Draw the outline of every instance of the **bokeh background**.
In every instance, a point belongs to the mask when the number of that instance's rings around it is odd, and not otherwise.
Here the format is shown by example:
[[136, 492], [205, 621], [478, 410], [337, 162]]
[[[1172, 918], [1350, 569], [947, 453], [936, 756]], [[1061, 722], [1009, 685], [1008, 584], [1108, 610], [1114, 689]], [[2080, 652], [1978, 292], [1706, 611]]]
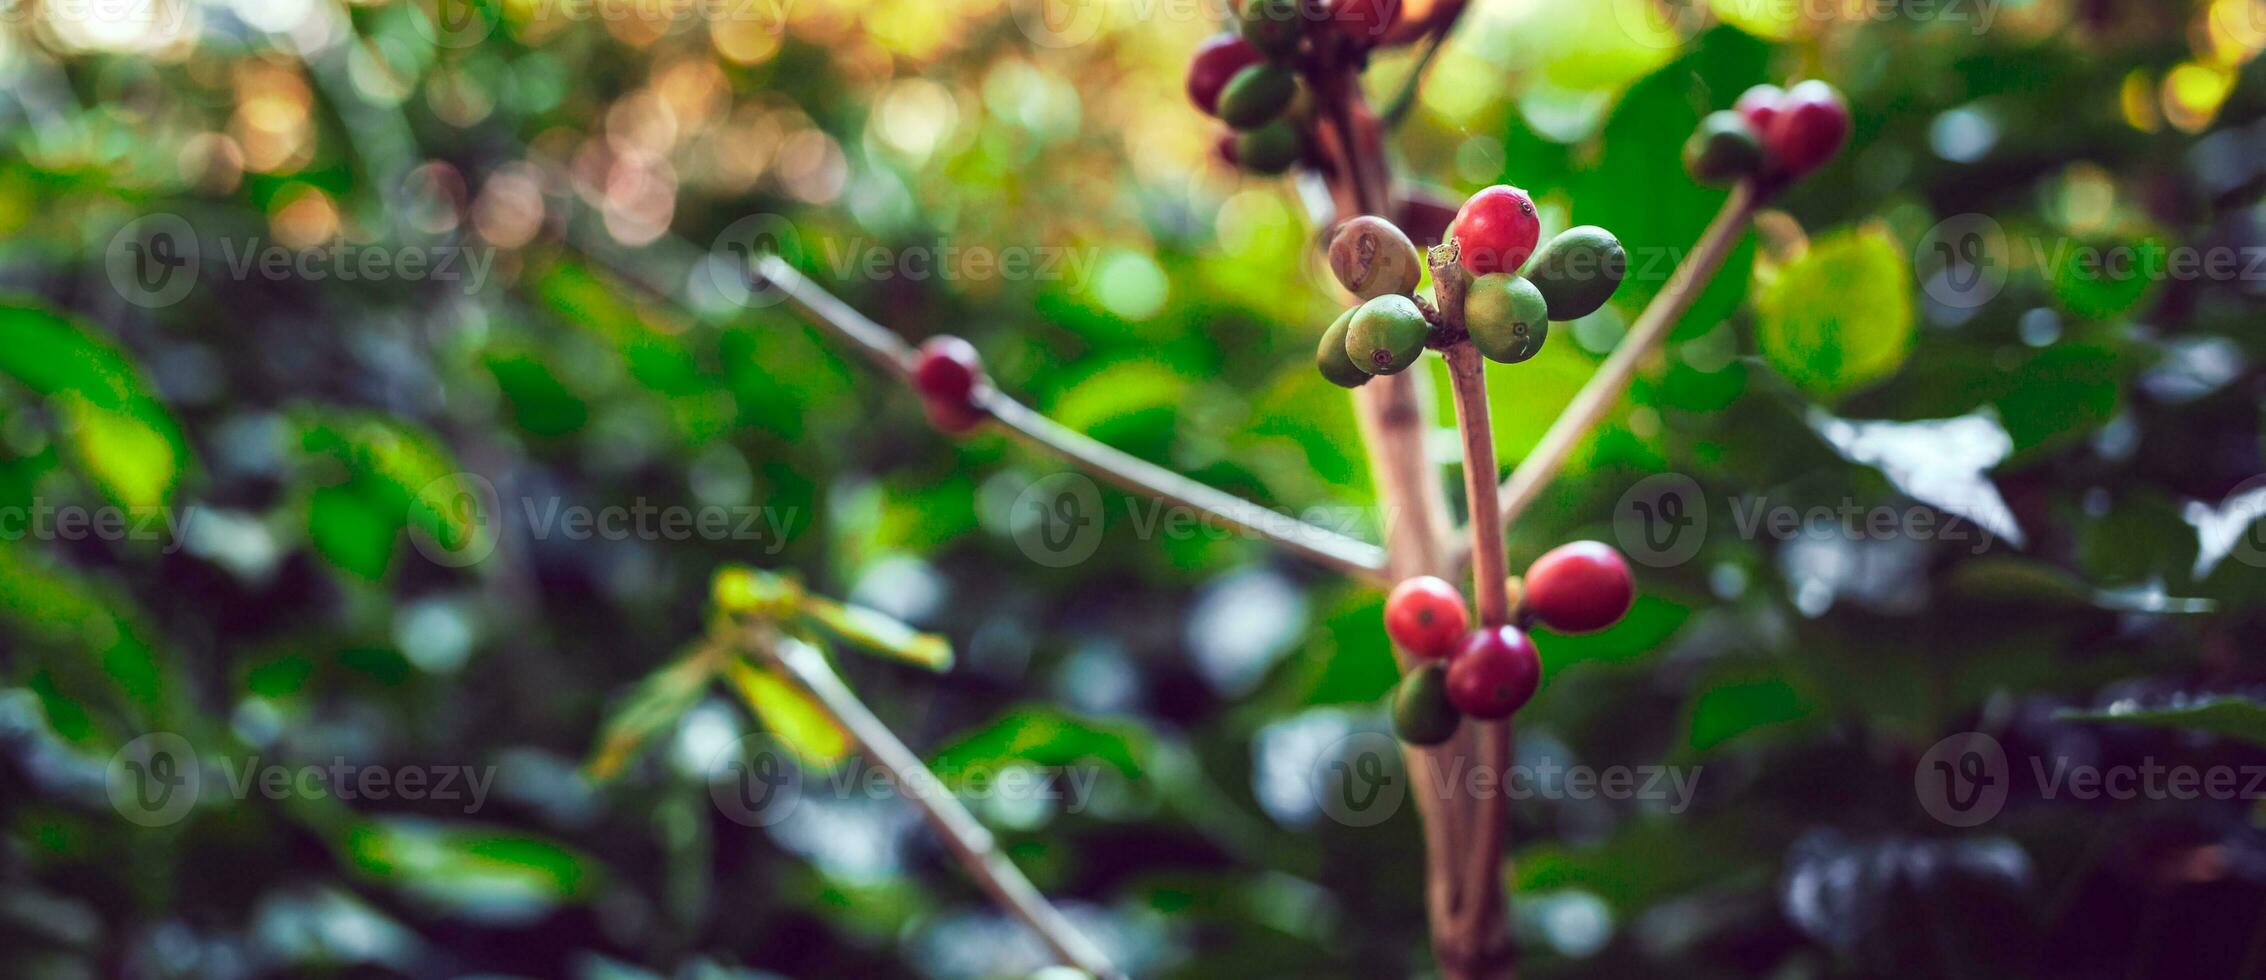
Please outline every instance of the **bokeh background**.
[[[1007, 976], [1045, 964], [1036, 942], [988, 905], [897, 797], [814, 794], [776, 825], [747, 828], [711, 801], [709, 760], [759, 723], [727, 686], [693, 692], [610, 779], [586, 766], [610, 716], [705, 629], [711, 574], [735, 561], [778, 572], [950, 638], [959, 656], [947, 673], [845, 654], [842, 673], [915, 750], [955, 771], [1083, 772], [1091, 792], [969, 797], [1036, 882], [1140, 976], [1404, 976], [1428, 971], [1415, 810], [1357, 828], [1317, 811], [1307, 777], [1348, 734], [1378, 730], [1394, 671], [1378, 628], [1382, 598], [1245, 539], [1141, 521], [1156, 504], [1111, 493], [1092, 556], [1057, 568], [1018, 543], [1015, 501], [1062, 466], [994, 435], [941, 439], [909, 397], [718, 265], [756, 238], [907, 339], [967, 336], [1003, 388], [1098, 439], [1290, 513], [1317, 509], [1374, 536], [1373, 493], [1347, 401], [1309, 361], [1336, 302], [1311, 258], [1310, 192], [1222, 166], [1180, 71], [1219, 19], [1208, 3], [505, 0], [472, 8], [300, 0], [8, 0], [0, 22], [0, 557], [0, 971], [13, 975]], [[1490, 367], [1501, 455], [1515, 463], [1600, 360], [1722, 200], [1683, 175], [1677, 151], [1699, 117], [1759, 81], [1828, 78], [1855, 107], [1851, 147], [1765, 213], [1639, 383], [1510, 538], [1513, 568], [1574, 537], [1614, 541], [1638, 560], [1641, 599], [1626, 623], [1591, 638], [1542, 637], [1546, 685], [1520, 718], [1523, 763], [1675, 767], [1697, 779], [1689, 800], [1541, 797], [1516, 804], [1510, 881], [1529, 975], [2204, 977], [2266, 970], [2266, 845], [2254, 786], [2208, 799], [2081, 797], [2032, 776], [2069, 767], [2260, 765], [2261, 412], [2266, 7], [2246, 1], [1478, 2], [1439, 55], [1394, 146], [1401, 180], [1453, 198], [1501, 180], [1532, 190], [1550, 227], [1604, 224], [1632, 251], [1632, 282], [1526, 365]], [[342, 798], [336, 791], [215, 792], [224, 767], [334, 764], [396, 772], [463, 767], [494, 776], [483, 800]], [[186, 739], [208, 774], [193, 809], [146, 827], [112, 793], [123, 747], [152, 732]], [[1989, 734], [2009, 757], [2004, 808], [1958, 828], [1924, 794], [1929, 749], [1958, 731]], [[730, 531], [573, 533], [544, 514], [642, 506], [732, 515]], [[1648, 549], [1629, 517], [1669, 493], [1706, 521], [1688, 548]], [[1387, 100], [1416, 62], [1406, 48], [1378, 55], [1366, 87]], [[66, 531], [70, 508], [130, 515], [149, 533]], [[133, 269], [197, 249], [170, 293]], [[457, 509], [423, 506], [435, 484], [492, 491]], [[970, 263], [1019, 249], [1052, 264], [1017, 274]]]

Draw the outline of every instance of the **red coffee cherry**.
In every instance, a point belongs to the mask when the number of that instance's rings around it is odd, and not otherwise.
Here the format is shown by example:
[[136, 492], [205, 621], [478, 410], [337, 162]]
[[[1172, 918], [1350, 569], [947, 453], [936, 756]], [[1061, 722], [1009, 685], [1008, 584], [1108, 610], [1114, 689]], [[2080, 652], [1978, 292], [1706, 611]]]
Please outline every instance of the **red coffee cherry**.
[[1760, 129], [1771, 160], [1784, 173], [1797, 176], [1814, 170], [1828, 161], [1842, 148], [1850, 133], [1850, 113], [1839, 94], [1828, 83], [1814, 79], [1801, 82], [1786, 92], [1768, 127]]
[[920, 346], [912, 375], [913, 386], [920, 395], [931, 423], [950, 434], [964, 432], [981, 423], [987, 414], [975, 403], [974, 395], [984, 381], [980, 357], [972, 345], [957, 336], [942, 335], [929, 339]]
[[1612, 626], [1627, 612], [1633, 599], [1633, 581], [1624, 558], [1610, 546], [1596, 541], [1577, 541], [1554, 548], [1532, 563], [1525, 577], [1524, 605], [1542, 624], [1560, 633], [1586, 633]]
[[1475, 276], [1501, 272], [1517, 273], [1533, 251], [1538, 240], [1540, 227], [1535, 206], [1526, 191], [1507, 185], [1496, 185], [1484, 189], [1471, 196], [1460, 209], [1448, 233], [1460, 243], [1462, 266]]
[[1753, 86], [1740, 95], [1734, 104], [1734, 110], [1745, 117], [1758, 135], [1769, 131], [1771, 121], [1778, 113], [1786, 93], [1777, 86], [1765, 83]]
[[1506, 718], [1530, 700], [1539, 683], [1541, 666], [1538, 652], [1528, 635], [1514, 626], [1483, 627], [1470, 633], [1450, 660], [1447, 670], [1447, 691], [1450, 702], [1466, 715], [1487, 720]]
[[1242, 69], [1263, 60], [1261, 52], [1248, 41], [1235, 34], [1220, 34], [1208, 39], [1200, 45], [1190, 61], [1186, 78], [1186, 91], [1191, 102], [1207, 114], [1217, 115], [1220, 94], [1230, 78]]
[[1417, 657], [1435, 659], [1445, 657], [1454, 651], [1469, 627], [1469, 615], [1462, 595], [1449, 583], [1435, 576], [1419, 576], [1402, 581], [1389, 594], [1385, 609], [1386, 631], [1395, 644]]

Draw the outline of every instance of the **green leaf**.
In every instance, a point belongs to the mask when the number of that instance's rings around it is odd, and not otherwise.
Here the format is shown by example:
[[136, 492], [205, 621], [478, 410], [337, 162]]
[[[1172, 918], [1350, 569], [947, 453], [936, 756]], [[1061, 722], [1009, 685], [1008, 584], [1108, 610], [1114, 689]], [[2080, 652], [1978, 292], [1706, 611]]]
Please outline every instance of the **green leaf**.
[[716, 673], [719, 658], [713, 649], [703, 645], [644, 678], [607, 718], [595, 750], [584, 768], [591, 778], [603, 781], [616, 777], [636, 753], [658, 733], [670, 728], [697, 702]]
[[874, 610], [816, 597], [808, 597], [801, 608], [809, 618], [849, 643], [866, 650], [942, 672], [953, 666], [953, 652], [947, 639], [934, 634], [924, 633]]
[[420, 543], [438, 546], [430, 553], [460, 565], [484, 557], [491, 548], [501, 515], [491, 487], [477, 475], [465, 472], [433, 435], [407, 422], [375, 415], [317, 409], [301, 412], [301, 446], [311, 457], [333, 461], [344, 472], [312, 490], [308, 502], [309, 532], [320, 553], [344, 569], [372, 581], [384, 577], [398, 532], [406, 528], [426, 536]]
[[376, 820], [351, 829], [344, 839], [347, 859], [361, 873], [455, 914], [490, 920], [521, 920], [534, 917], [558, 904], [583, 899], [594, 892], [596, 873], [583, 856], [551, 841], [475, 824], [449, 824], [413, 818]]
[[2239, 696], [2226, 695], [2206, 697], [2164, 706], [2142, 706], [2120, 703], [2101, 711], [2063, 710], [2056, 717], [2068, 720], [2152, 726], [2210, 734], [2259, 745], [2266, 745], [2266, 704]]
[[1049, 767], [1065, 766], [1090, 760], [1107, 764], [1125, 776], [1139, 778], [1148, 749], [1147, 734], [1132, 726], [1113, 725], [1077, 718], [1052, 707], [1033, 706], [1014, 709], [987, 726], [967, 734], [935, 755], [931, 767], [941, 774], [994, 770], [1010, 761]]
[[735, 658], [727, 661], [724, 670], [727, 678], [767, 731], [806, 766], [819, 769], [831, 769], [847, 757], [851, 748], [850, 738], [825, 708], [799, 687], [769, 671]]
[[1779, 270], [1774, 279], [1759, 283], [1757, 340], [1765, 361], [1808, 393], [1826, 401], [1884, 379], [1901, 367], [1914, 341], [1914, 308], [1908, 257], [1883, 228], [1874, 226], [1816, 239], [1807, 253]]
[[129, 357], [79, 322], [29, 302], [0, 304], [0, 370], [51, 401], [63, 423], [61, 435], [70, 456], [111, 501], [124, 507], [146, 510], [166, 506], [189, 452], [177, 425]]

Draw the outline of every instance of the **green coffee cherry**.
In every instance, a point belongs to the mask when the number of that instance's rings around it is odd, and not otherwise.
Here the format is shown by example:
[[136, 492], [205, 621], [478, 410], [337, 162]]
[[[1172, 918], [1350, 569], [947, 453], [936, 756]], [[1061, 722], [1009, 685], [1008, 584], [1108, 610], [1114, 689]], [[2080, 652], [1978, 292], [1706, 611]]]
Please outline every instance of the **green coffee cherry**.
[[1570, 321], [1594, 312], [1611, 297], [1626, 274], [1626, 257], [1623, 247], [1611, 233], [1592, 224], [1568, 229], [1551, 240], [1532, 258], [1523, 275], [1535, 284], [1547, 301], [1549, 320]]
[[1484, 357], [1503, 363], [1516, 363], [1529, 359], [1540, 350], [1547, 337], [1549, 323], [1548, 304], [1538, 287], [1525, 278], [1507, 273], [1492, 273], [1475, 279], [1467, 288], [1464, 303], [1465, 326], [1475, 346]]
[[1365, 300], [1381, 295], [1413, 293], [1421, 280], [1423, 265], [1418, 252], [1407, 236], [1388, 220], [1372, 215], [1361, 215], [1344, 222], [1333, 236], [1328, 252], [1328, 259], [1334, 275], [1346, 289]]
[[1683, 148], [1683, 159], [1688, 171], [1701, 183], [1716, 186], [1726, 186], [1758, 173], [1765, 167], [1766, 157], [1756, 129], [1743, 114], [1733, 110], [1721, 110], [1710, 114], [1703, 119]]
[[1445, 667], [1440, 661], [1422, 664], [1407, 674], [1397, 685], [1393, 700], [1393, 722], [1396, 733], [1403, 742], [1420, 746], [1437, 745], [1453, 737], [1463, 717], [1448, 698]]
[[1303, 153], [1303, 141], [1295, 124], [1289, 118], [1278, 118], [1271, 122], [1236, 136], [1235, 158], [1242, 167], [1259, 174], [1278, 174], [1288, 169], [1300, 159]]
[[1243, 0], [1240, 15], [1240, 29], [1243, 36], [1262, 52], [1273, 58], [1285, 58], [1295, 52], [1303, 25], [1303, 20], [1298, 0]]
[[1331, 382], [1345, 388], [1355, 388], [1369, 382], [1371, 375], [1358, 367], [1347, 354], [1347, 335], [1357, 308], [1349, 308], [1338, 316], [1322, 336], [1316, 357], [1316, 363], [1322, 375]]
[[1347, 354], [1360, 370], [1377, 375], [1397, 374], [1416, 362], [1423, 352], [1430, 326], [1410, 296], [1391, 294], [1369, 299], [1356, 309], [1347, 330]]
[[1219, 98], [1219, 118], [1237, 130], [1249, 130], [1261, 126], [1278, 117], [1289, 105], [1297, 91], [1296, 75], [1289, 70], [1272, 64], [1257, 64], [1246, 67], [1230, 78]]

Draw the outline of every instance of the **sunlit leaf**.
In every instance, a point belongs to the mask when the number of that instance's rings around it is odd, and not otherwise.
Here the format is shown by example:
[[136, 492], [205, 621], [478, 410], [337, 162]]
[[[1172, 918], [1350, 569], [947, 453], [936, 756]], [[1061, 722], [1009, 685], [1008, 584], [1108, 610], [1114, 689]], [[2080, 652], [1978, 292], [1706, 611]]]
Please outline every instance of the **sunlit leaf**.
[[130, 508], [158, 508], [167, 504], [188, 455], [177, 424], [127, 355], [72, 319], [27, 302], [0, 302], [0, 371], [53, 402], [62, 421], [62, 437], [73, 459], [115, 504]]
[[931, 765], [940, 773], [993, 769], [1011, 761], [1057, 768], [1089, 760], [1105, 763], [1128, 777], [1138, 777], [1143, 770], [1142, 758], [1146, 753], [1147, 734], [1128, 726], [1081, 719], [1050, 707], [1034, 706], [1012, 710], [990, 724], [965, 735], [936, 754]]
[[855, 605], [841, 604], [819, 598], [811, 598], [804, 603], [803, 610], [814, 621], [854, 646], [938, 671], [948, 670], [954, 661], [950, 643], [942, 636], [920, 632], [879, 612]]
[[701, 646], [646, 677], [610, 712], [585, 771], [598, 780], [613, 779], [654, 735], [670, 728], [699, 700], [713, 678], [720, 658], [710, 649]]
[[1914, 305], [1908, 256], [1883, 228], [1871, 227], [1828, 235], [1815, 240], [1807, 253], [1778, 270], [1773, 278], [1758, 277], [1757, 340], [1765, 361], [1811, 395], [1829, 400], [1886, 378], [1902, 366], [1914, 340]]
[[726, 661], [725, 676], [760, 721], [764, 728], [804, 765], [821, 769], [831, 768], [847, 757], [852, 747], [849, 737], [826, 709], [801, 688], [769, 671], [736, 658]]
[[1903, 422], [1846, 420], [1814, 408], [1808, 417], [1811, 427], [1849, 461], [1878, 468], [1899, 490], [1950, 515], [1969, 521], [2019, 547], [2025, 539], [2005, 499], [1984, 473], [2004, 460], [2012, 447], [2012, 440], [1995, 419], [1983, 414], [1944, 419]]

